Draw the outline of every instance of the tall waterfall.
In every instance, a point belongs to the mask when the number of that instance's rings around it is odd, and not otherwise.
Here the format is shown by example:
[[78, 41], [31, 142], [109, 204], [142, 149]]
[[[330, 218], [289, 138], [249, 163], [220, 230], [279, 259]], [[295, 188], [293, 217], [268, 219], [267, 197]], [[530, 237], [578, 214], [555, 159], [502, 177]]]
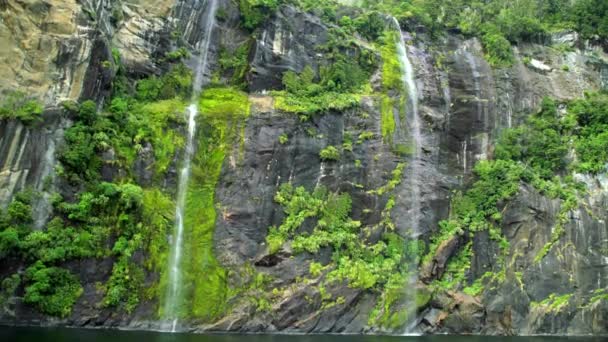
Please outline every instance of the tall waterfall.
[[411, 63], [408, 56], [404, 37], [397, 19], [393, 18], [394, 23], [399, 32], [399, 40], [397, 46], [397, 51], [402, 73], [402, 80], [404, 88], [407, 90], [408, 97], [409, 121], [409, 127], [410, 137], [413, 143], [413, 156], [411, 166], [411, 170], [412, 216], [412, 224], [411, 229], [417, 232], [420, 220], [420, 194], [419, 183], [422, 137], [421, 133], [420, 120], [418, 110], [418, 93], [415, 81], [415, 74]]
[[[401, 76], [404, 88], [407, 92], [408, 99], [407, 103], [409, 130], [410, 138], [413, 145], [413, 153], [410, 165], [410, 184], [411, 222], [409, 227], [414, 235], [419, 231], [419, 226], [421, 218], [420, 191], [420, 186], [422, 143], [421, 127], [418, 109], [418, 92], [415, 80], [415, 73], [412, 64], [407, 55], [407, 50], [404, 37], [397, 19], [393, 17], [392, 21], [399, 33], [399, 39], [397, 43], [397, 49], [398, 57], [401, 68]], [[415, 290], [417, 279], [416, 272], [411, 272], [412, 276], [408, 280], [407, 286], [410, 292], [410, 298], [408, 298], [408, 306], [411, 313], [415, 314]], [[406, 328], [406, 333], [410, 333], [410, 328]], [[416, 268], [416, 265], [411, 264], [410, 267]]]
[[208, 55], [212, 31], [215, 24], [215, 16], [217, 9], [217, 0], [208, 0], [207, 4], [204, 30], [201, 40], [197, 43], [198, 56], [194, 72], [193, 92], [191, 103], [187, 109], [188, 127], [186, 146], [179, 177], [175, 218], [175, 228], [172, 239], [167, 290], [165, 297], [163, 316], [166, 322], [171, 322], [171, 331], [175, 333], [180, 315], [180, 309], [183, 305], [182, 276], [181, 263], [183, 251], [184, 225], [185, 207], [191, 168], [191, 162], [195, 149], [194, 140], [196, 133], [196, 118], [198, 114], [197, 98], [203, 86], [208, 64]]

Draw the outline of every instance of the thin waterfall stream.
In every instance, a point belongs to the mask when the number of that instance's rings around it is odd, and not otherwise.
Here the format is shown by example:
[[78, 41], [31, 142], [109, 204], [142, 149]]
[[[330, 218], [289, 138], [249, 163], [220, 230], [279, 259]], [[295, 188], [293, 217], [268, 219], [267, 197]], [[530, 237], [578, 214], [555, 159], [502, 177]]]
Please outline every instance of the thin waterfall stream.
[[183, 250], [185, 207], [191, 168], [191, 163], [195, 148], [194, 141], [196, 134], [196, 118], [198, 114], [197, 100], [205, 81], [204, 75], [208, 65], [208, 56], [212, 31], [215, 24], [215, 16], [217, 9], [217, 0], [208, 0], [206, 12], [204, 32], [197, 46], [199, 53], [194, 70], [194, 78], [191, 104], [187, 107], [188, 128], [186, 145], [179, 177], [175, 218], [175, 229], [172, 237], [167, 291], [165, 297], [163, 316], [165, 321], [171, 323], [170, 332], [176, 332], [180, 313], [180, 309], [183, 299], [181, 265]]
[[[397, 49], [398, 57], [402, 73], [401, 76], [404, 88], [407, 92], [408, 100], [406, 108], [408, 109], [409, 129], [410, 138], [413, 144], [413, 151], [410, 168], [410, 180], [411, 222], [409, 227], [414, 235], [419, 231], [419, 227], [421, 216], [420, 193], [420, 186], [422, 143], [421, 127], [418, 109], [418, 92], [415, 80], [415, 74], [412, 63], [408, 57], [405, 39], [399, 23], [397, 19], [393, 17], [392, 19], [395, 26], [399, 33], [399, 40], [397, 43]], [[408, 300], [409, 304], [415, 303], [417, 275], [416, 272], [412, 272], [407, 285], [410, 292]], [[406, 327], [405, 334], [411, 334], [411, 327]], [[415, 314], [415, 309], [411, 310], [412, 305], [407, 305], [411, 308], [409, 313]], [[411, 265], [410, 269], [416, 270], [416, 265]]]

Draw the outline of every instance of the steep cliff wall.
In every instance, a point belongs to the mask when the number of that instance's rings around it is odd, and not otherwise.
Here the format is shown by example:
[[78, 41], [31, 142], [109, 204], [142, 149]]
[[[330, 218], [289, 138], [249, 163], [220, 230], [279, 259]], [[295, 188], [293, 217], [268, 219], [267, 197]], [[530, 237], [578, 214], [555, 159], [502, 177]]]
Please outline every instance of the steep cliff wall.
[[[183, 318], [184, 326], [198, 331], [375, 333], [390, 332], [513, 334], [608, 334], [608, 303], [605, 290], [608, 286], [608, 183], [604, 172], [573, 175], [587, 187], [577, 195], [577, 204], [564, 212], [565, 200], [555, 199], [522, 180], [515, 195], [496, 204], [501, 217], [495, 230], [472, 231], [468, 227], [431, 248], [443, 229], [439, 222], [451, 217], [456, 199], [477, 180], [475, 164], [494, 157], [495, 142], [503, 130], [525, 124], [547, 96], [564, 105], [588, 92], [608, 89], [608, 56], [601, 46], [588, 43], [572, 32], [559, 33], [538, 43], [522, 43], [513, 47], [514, 61], [509, 67], [491, 67], [479, 39], [449, 31], [438, 37], [416, 22], [402, 22], [409, 58], [413, 63], [422, 131], [421, 158], [413, 161], [405, 91], [388, 87], [386, 41], [371, 42], [357, 34], [346, 44], [335, 43], [336, 25], [322, 19], [323, 13], [307, 12], [292, 6], [280, 6], [253, 29], [243, 26], [244, 4], [221, 0], [218, 21], [211, 35], [209, 79], [213, 85], [202, 94], [197, 149], [187, 211], [193, 227], [189, 244], [194, 264], [191, 272], [195, 307]], [[146, 101], [143, 117], [122, 121], [114, 99], [131, 97], [142, 103], [145, 81], [161, 79], [176, 70], [173, 59], [192, 65], [204, 27], [207, 1], [119, 1], [26, 2], [0, 1], [0, 43], [10, 48], [0, 51], [0, 76], [7, 81], [0, 90], [20, 89], [43, 101], [46, 109], [41, 120], [30, 125], [13, 120], [0, 120], [0, 207], [6, 207], [19, 192], [30, 187], [42, 194], [32, 205], [37, 230], [55, 216], [77, 227], [106, 225], [112, 228], [101, 253], [52, 261], [76, 274], [83, 288], [71, 311], [59, 320], [40, 313], [25, 301], [27, 282], [2, 295], [2, 322], [14, 324], [51, 324], [159, 329], [166, 250], [174, 218], [171, 211], [185, 126], [180, 114], [186, 94], [167, 104], [167, 98]], [[99, 175], [103, 181], [143, 187], [142, 214], [127, 206], [83, 225], [66, 206], [53, 206], [52, 194], [58, 192], [71, 204], [83, 203], [85, 191], [96, 197], [113, 196], [93, 189], [92, 182], [73, 183], [63, 172], [57, 173], [57, 150], [64, 145], [64, 131], [84, 119], [60, 106], [65, 100], [94, 100], [101, 117], [118, 122], [104, 133], [144, 121], [123, 144], [113, 141], [92, 151], [100, 157]], [[316, 113], [295, 113], [285, 103], [283, 74], [313, 71], [317, 79], [337, 53], [370, 69], [364, 90], [353, 92], [357, 105], [329, 107]], [[298, 246], [295, 236], [322, 230], [340, 205], [333, 203], [333, 193], [349, 193], [348, 218], [340, 217], [333, 227], [359, 227], [358, 237], [370, 250], [320, 243], [315, 252]], [[305, 189], [297, 195], [308, 199], [320, 185], [328, 190], [314, 198], [323, 204], [303, 219], [276, 249], [271, 243], [272, 232], [299, 213], [280, 197], [285, 182]], [[139, 295], [133, 307], [127, 295], [113, 305], [107, 289], [118, 282], [115, 275], [142, 279], [131, 291]], [[4, 280], [17, 273], [27, 279], [29, 261], [16, 252], [0, 259], [0, 275]], [[350, 263], [354, 273], [329, 281], [345, 254], [352, 260], [379, 261], [377, 270]], [[116, 252], [121, 237], [134, 241], [147, 240], [132, 252]], [[450, 270], [450, 264], [464, 254], [468, 250], [466, 267]], [[142, 268], [124, 274], [117, 273], [122, 261]], [[445, 274], [458, 275], [458, 284], [439, 286]], [[159, 118], [166, 110], [171, 118], [161, 126], [144, 118]], [[412, 231], [413, 210], [420, 210], [419, 229]], [[418, 279], [415, 291], [404, 286], [414, 273]], [[340, 156], [322, 157], [327, 147], [336, 147]], [[412, 185], [420, 189], [419, 201], [413, 204]], [[414, 269], [408, 266], [408, 255], [418, 255]], [[391, 253], [393, 241], [399, 241], [403, 250]], [[385, 30], [391, 31], [390, 19], [381, 17]], [[412, 180], [414, 165], [425, 171]], [[463, 291], [474, 284], [483, 285], [478, 291]], [[495, 235], [496, 230], [509, 244], [506, 248]], [[137, 103], [125, 112], [142, 111]], [[362, 277], [372, 273], [373, 284]], [[564, 231], [554, 239], [557, 226]]]

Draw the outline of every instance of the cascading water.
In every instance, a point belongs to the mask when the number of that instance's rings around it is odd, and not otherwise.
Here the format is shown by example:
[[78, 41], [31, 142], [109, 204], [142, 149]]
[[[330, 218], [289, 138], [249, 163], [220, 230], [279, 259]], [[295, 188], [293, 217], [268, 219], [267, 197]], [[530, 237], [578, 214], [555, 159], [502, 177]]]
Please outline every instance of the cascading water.
[[192, 101], [187, 110], [188, 122], [188, 131], [186, 147], [179, 176], [175, 221], [175, 230], [172, 239], [167, 289], [163, 313], [165, 322], [171, 322], [170, 332], [176, 332], [183, 299], [182, 292], [182, 278], [180, 266], [183, 252], [184, 224], [184, 219], [187, 193], [191, 167], [191, 162], [194, 152], [194, 140], [196, 133], [196, 119], [198, 112], [196, 100], [203, 86], [208, 63], [208, 55], [212, 31], [215, 24], [215, 16], [217, 9], [217, 0], [208, 0], [206, 5], [205, 30], [197, 46], [199, 53], [194, 72], [193, 93]]
[[410, 138], [414, 145], [414, 150], [411, 167], [412, 171], [411, 175], [412, 189], [412, 213], [414, 216], [412, 219], [412, 229], [417, 232], [420, 219], [420, 202], [419, 204], [420, 190], [418, 184], [420, 172], [421, 150], [422, 137], [421, 133], [420, 120], [418, 110], [418, 95], [413, 67], [408, 57], [405, 40], [399, 24], [396, 18], [393, 18], [394, 23], [399, 30], [399, 41], [397, 45], [398, 56], [402, 72], [402, 80], [404, 87], [407, 91], [408, 95], [408, 101], [410, 125]]
[[[411, 215], [412, 213], [411, 224], [410, 228], [415, 236], [418, 233], [421, 216], [420, 193], [420, 183], [422, 152], [422, 140], [421, 127], [418, 109], [418, 94], [413, 66], [408, 57], [407, 50], [404, 37], [397, 19], [393, 17], [392, 21], [399, 33], [399, 40], [397, 44], [398, 59], [401, 67], [403, 87], [407, 90], [408, 98], [408, 108], [409, 128], [410, 138], [413, 144], [413, 154], [410, 167]], [[413, 292], [416, 286], [417, 278], [416, 272], [412, 272], [407, 286]], [[413, 307], [415, 293], [410, 291], [409, 306]], [[405, 332], [407, 335], [412, 330], [408, 327]], [[411, 269], [415, 269], [415, 265], [411, 265]], [[416, 313], [414, 308], [410, 313]]]

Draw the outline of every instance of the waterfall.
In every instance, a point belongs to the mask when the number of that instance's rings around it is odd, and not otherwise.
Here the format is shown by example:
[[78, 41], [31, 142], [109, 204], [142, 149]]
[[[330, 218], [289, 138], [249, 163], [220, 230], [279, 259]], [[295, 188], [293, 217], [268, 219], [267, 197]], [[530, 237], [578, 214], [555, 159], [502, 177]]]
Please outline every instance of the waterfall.
[[184, 222], [186, 200], [190, 175], [192, 158], [195, 150], [194, 140], [196, 133], [196, 118], [198, 114], [197, 98], [203, 86], [208, 65], [208, 55], [212, 31], [215, 24], [215, 15], [217, 8], [217, 0], [207, 0], [204, 32], [197, 46], [199, 53], [194, 70], [194, 76], [192, 100], [187, 110], [188, 127], [186, 147], [179, 176], [175, 220], [175, 228], [172, 239], [167, 289], [163, 314], [166, 322], [171, 322], [171, 333], [176, 331], [182, 303], [184, 301], [182, 287], [181, 261], [183, 252]]
[[[414, 235], [418, 234], [421, 217], [420, 192], [422, 151], [422, 144], [423, 138], [421, 132], [421, 127], [418, 109], [418, 92], [415, 80], [415, 73], [412, 64], [407, 55], [407, 50], [404, 37], [397, 19], [393, 17], [392, 20], [399, 33], [399, 40], [397, 44], [398, 57], [401, 68], [403, 85], [407, 92], [408, 100], [408, 108], [409, 128], [410, 138], [413, 144], [413, 154], [410, 167], [411, 213], [412, 217], [410, 227]], [[416, 272], [412, 272], [406, 288], [410, 289], [408, 301], [408, 305], [410, 312], [415, 314], [415, 299], [416, 295], [415, 291], [417, 279]], [[405, 333], [407, 334], [411, 332], [411, 328], [407, 327]], [[409, 261], [414, 270], [416, 265]]]
[[398, 56], [402, 72], [402, 80], [404, 88], [407, 90], [408, 99], [410, 127], [409, 128], [410, 138], [414, 145], [411, 169], [411, 185], [412, 215], [413, 213], [411, 229], [417, 233], [420, 219], [420, 196], [419, 181], [421, 156], [421, 149], [422, 139], [419, 114], [418, 111], [418, 93], [415, 80], [415, 74], [411, 63], [408, 56], [404, 37], [397, 19], [393, 17], [393, 21], [399, 32], [399, 40], [397, 47]]

